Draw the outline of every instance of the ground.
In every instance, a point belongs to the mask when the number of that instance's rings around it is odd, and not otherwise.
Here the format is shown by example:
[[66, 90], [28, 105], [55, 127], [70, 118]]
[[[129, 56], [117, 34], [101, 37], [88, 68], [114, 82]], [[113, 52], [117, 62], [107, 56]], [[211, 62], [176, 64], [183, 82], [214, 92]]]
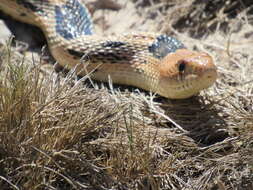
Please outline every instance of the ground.
[[[171, 100], [150, 94], [139, 89], [91, 82], [82, 82], [88, 78], [79, 79], [72, 73], [55, 72], [54, 60], [41, 48], [45, 43], [43, 36], [37, 29], [12, 21], [5, 15], [0, 16], [5, 22], [0, 25], [1, 40], [0, 53], [0, 186], [4, 189], [148, 189], [182, 189], [193, 190], [197, 189], [224, 190], [228, 189], [249, 190], [253, 189], [253, 74], [253, 57], [252, 53], [253, 37], [253, 4], [251, 0], [238, 1], [234, 0], [210, 0], [206, 1], [194, 0], [122, 0], [114, 1], [104, 0], [96, 1], [85, 1], [90, 9], [97, 34], [104, 35], [140, 31], [159, 32], [175, 36], [191, 49], [205, 51], [212, 55], [218, 68], [219, 76], [214, 86], [195, 97], [184, 100]], [[12, 31], [15, 36], [16, 41], [7, 40]], [[6, 28], [7, 24], [11, 31]]]

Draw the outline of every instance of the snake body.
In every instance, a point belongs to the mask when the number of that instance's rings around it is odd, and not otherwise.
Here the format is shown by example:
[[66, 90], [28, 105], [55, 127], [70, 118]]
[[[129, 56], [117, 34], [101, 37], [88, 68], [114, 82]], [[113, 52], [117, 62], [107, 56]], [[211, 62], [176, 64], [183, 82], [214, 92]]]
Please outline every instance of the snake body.
[[201, 90], [210, 87], [215, 81], [217, 77], [217, 70], [210, 55], [206, 53], [192, 51], [186, 48], [179, 40], [167, 35], [155, 33], [141, 33], [121, 34], [113, 36], [102, 36], [94, 34], [92, 22], [87, 8], [78, 0], [0, 0], [0, 10], [20, 21], [38, 26], [44, 33], [47, 39], [50, 50], [56, 61], [61, 65], [70, 69], [74, 68], [79, 76], [90, 74], [92, 79], [107, 82], [110, 76], [113, 83], [135, 86], [146, 90], [151, 91], [168, 98], [177, 99], [187, 98], [196, 94]]

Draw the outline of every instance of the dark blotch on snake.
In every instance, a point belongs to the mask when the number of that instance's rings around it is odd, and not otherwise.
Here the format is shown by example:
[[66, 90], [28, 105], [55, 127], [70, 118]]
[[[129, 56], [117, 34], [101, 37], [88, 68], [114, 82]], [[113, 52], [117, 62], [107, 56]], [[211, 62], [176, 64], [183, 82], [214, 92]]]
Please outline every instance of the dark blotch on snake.
[[[42, 5], [42, 1], [39, 5], [38, 1], [37, 4], [39, 6], [35, 6], [37, 5], [33, 2], [34, 3], [29, 2], [32, 0], [16, 0], [17, 4], [24, 6], [26, 8], [31, 10], [32, 11], [44, 16], [46, 16], [46, 14], [40, 6]], [[19, 16], [25, 16], [25, 13], [21, 13], [23, 14]], [[44, 2], [48, 2], [49, 1], [45, 0]]]
[[24, 7], [31, 10], [35, 12], [38, 10], [38, 7], [37, 7], [28, 1], [26, 0], [17, 0], [17, 2], [16, 0], [17, 4], [23, 5]]
[[153, 53], [153, 54], [156, 58], [161, 59], [163, 58], [170, 53], [172, 53], [179, 49], [181, 49], [185, 48], [184, 44], [175, 38], [171, 37], [172, 36], [163, 35], [159, 35], [156, 40], [148, 47], [149, 52]]
[[92, 59], [93, 57], [98, 60], [106, 60], [110, 62], [111, 63], [115, 63], [113, 62], [117, 63], [119, 61], [123, 60], [127, 60], [127, 57], [119, 53], [115, 52], [97, 52], [96, 54], [88, 56]]
[[120, 60], [124, 60], [128, 59], [124, 56], [123, 55], [111, 52], [91, 52], [86, 54], [82, 52], [76, 51], [72, 49], [67, 49], [68, 53], [73, 56], [74, 59], [81, 59], [85, 61], [86, 60], [92, 60], [90, 61], [96, 60], [109, 61], [111, 63], [115, 62], [116, 63]]
[[56, 32], [64, 38], [69, 40], [72, 39], [76, 38], [83, 35], [91, 35], [93, 32], [92, 23], [86, 8], [78, 1], [74, 0], [68, 0], [65, 5], [61, 6], [55, 6], [55, 10], [56, 28]]
[[24, 13], [21, 13], [20, 16], [23, 17], [28, 16]]
[[72, 49], [67, 49], [68, 53], [74, 56], [75, 57], [79, 58], [79, 59], [83, 57], [84, 53], [76, 51]]
[[126, 43], [118, 41], [106, 41], [108, 42], [104, 42], [102, 45], [103, 47], [107, 47], [114, 48], [120, 47], [124, 45], [126, 45]]

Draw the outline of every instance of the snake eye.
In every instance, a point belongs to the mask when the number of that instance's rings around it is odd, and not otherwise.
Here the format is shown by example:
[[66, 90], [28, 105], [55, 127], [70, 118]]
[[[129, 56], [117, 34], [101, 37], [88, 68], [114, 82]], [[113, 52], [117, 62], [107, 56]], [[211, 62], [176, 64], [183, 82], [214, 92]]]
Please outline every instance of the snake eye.
[[178, 61], [178, 69], [180, 73], [184, 72], [186, 67], [187, 62], [183, 60], [179, 60], [181, 61]]

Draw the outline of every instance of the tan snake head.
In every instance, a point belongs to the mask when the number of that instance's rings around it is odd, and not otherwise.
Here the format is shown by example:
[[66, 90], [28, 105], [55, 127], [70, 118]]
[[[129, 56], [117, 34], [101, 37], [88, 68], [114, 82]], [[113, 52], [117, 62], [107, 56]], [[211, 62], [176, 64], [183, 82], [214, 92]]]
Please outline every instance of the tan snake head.
[[180, 49], [173, 53], [167, 55], [162, 61], [159, 68], [160, 72], [160, 78], [159, 83], [160, 89], [157, 90], [160, 94], [166, 97], [174, 99], [181, 99], [190, 97], [199, 93], [200, 90], [205, 89], [209, 87], [216, 81], [217, 77], [217, 69], [215, 65], [211, 56], [206, 53], [195, 52], [185, 49]]

